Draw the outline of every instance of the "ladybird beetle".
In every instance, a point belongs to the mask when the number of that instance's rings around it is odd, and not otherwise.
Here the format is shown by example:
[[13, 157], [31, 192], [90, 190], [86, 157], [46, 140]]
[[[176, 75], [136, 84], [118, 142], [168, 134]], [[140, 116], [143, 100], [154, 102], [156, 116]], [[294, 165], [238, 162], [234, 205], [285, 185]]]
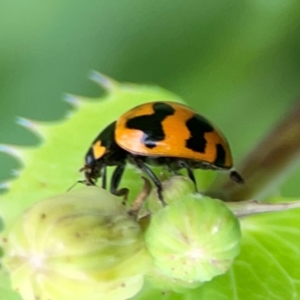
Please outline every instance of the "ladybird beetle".
[[110, 193], [118, 194], [118, 188], [127, 162], [135, 165], [150, 177], [157, 188], [159, 198], [163, 204], [162, 185], [158, 178], [148, 165], [164, 165], [172, 172], [176, 172], [180, 169], [184, 168], [197, 189], [196, 182], [193, 169], [231, 170], [229, 178], [238, 183], [243, 183], [243, 179], [232, 167], [232, 158], [229, 146], [225, 138], [218, 129], [202, 116], [192, 109], [182, 104], [171, 102], [150, 102], [138, 106], [121, 115], [119, 119], [108, 125], [94, 140], [85, 157], [85, 166], [80, 170], [84, 172], [86, 185], [95, 185], [97, 178], [102, 177], [102, 187], [106, 188], [107, 166], [116, 166], [111, 179]]

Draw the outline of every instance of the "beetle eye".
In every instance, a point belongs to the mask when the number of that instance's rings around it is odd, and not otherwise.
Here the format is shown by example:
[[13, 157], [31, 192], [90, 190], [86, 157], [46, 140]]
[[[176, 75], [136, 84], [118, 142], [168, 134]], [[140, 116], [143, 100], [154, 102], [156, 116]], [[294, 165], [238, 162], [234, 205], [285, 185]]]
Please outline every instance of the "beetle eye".
[[88, 166], [90, 166], [92, 164], [94, 160], [92, 155], [87, 155], [85, 159], [87, 167]]

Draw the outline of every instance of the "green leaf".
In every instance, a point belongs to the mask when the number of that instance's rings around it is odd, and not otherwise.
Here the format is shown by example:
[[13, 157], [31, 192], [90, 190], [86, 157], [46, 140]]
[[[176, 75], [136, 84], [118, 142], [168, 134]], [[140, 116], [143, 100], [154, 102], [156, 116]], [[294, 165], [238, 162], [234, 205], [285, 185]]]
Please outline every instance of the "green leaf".
[[[42, 137], [42, 143], [37, 147], [25, 147], [7, 146], [1, 147], [9, 154], [16, 156], [23, 163], [24, 167], [21, 172], [20, 177], [10, 183], [10, 191], [1, 197], [0, 210], [0, 216], [4, 219], [5, 225], [9, 226], [14, 219], [29, 206], [38, 200], [64, 192], [78, 180], [84, 177], [78, 171], [83, 165], [85, 154], [94, 139], [105, 126], [118, 118], [120, 114], [139, 104], [155, 100], [181, 101], [178, 97], [169, 92], [157, 87], [118, 83], [106, 77], [94, 72], [93, 78], [108, 91], [105, 97], [97, 99], [92, 99], [76, 96], [67, 96], [67, 99], [74, 107], [67, 119], [55, 122], [43, 123], [25, 120], [24, 125]], [[132, 195], [140, 188], [135, 184], [140, 175], [124, 176], [123, 186], [131, 186]], [[127, 172], [133, 174], [133, 169], [128, 168]]]
[[242, 255], [236, 262], [232, 274], [235, 278], [237, 294], [241, 299], [298, 299], [300, 294], [300, 264], [299, 257], [300, 241], [299, 237], [300, 227], [299, 216], [300, 210], [296, 209], [291, 211], [266, 214], [249, 217], [242, 221], [243, 239]]
[[[21, 147], [6, 145], [0, 145], [0, 150], [4, 151], [20, 160], [23, 165], [19, 177], [8, 183], [10, 189], [0, 197], [0, 218], [4, 220], [5, 230], [0, 233], [0, 246], [6, 242], [6, 234], [18, 216], [23, 213], [26, 209], [39, 200], [65, 192], [79, 179], [84, 177], [78, 171], [83, 165], [85, 154], [94, 139], [105, 126], [118, 118], [118, 116], [130, 108], [143, 103], [156, 100], [162, 100], [182, 102], [177, 96], [159, 87], [128, 84], [121, 84], [98, 73], [93, 73], [91, 78], [107, 91], [106, 96], [96, 99], [68, 95], [66, 100], [73, 105], [73, 109], [65, 120], [44, 123], [21, 119], [20, 123], [41, 137], [41, 144], [35, 147]], [[143, 182], [140, 175], [135, 172], [133, 168], [128, 168], [120, 186], [130, 187], [130, 195], [132, 199], [138, 193]], [[5, 299], [20, 300], [20, 296], [11, 290], [7, 275], [3, 272], [0, 276], [0, 280], [3, 284], [0, 288], [0, 295], [6, 295]], [[140, 179], [141, 185], [137, 184]]]
[[[78, 171], [83, 164], [83, 158], [91, 142], [108, 123], [114, 120], [123, 112], [136, 105], [149, 101], [157, 100], [182, 101], [176, 96], [160, 88], [134, 85], [120, 84], [98, 74], [96, 81], [106, 88], [108, 92], [102, 99], [91, 99], [75, 96], [67, 97], [74, 104], [74, 108], [68, 119], [49, 123], [41, 123], [25, 120], [23, 124], [41, 136], [43, 140], [39, 146], [27, 148], [12, 146], [1, 146], [0, 150], [5, 151], [21, 160], [24, 165], [19, 177], [10, 183], [10, 190], [0, 198], [0, 216], [3, 220], [6, 227], [0, 236], [0, 245], [5, 242], [5, 233], [21, 213], [38, 200], [64, 192], [79, 179], [83, 177]], [[187, 290], [182, 293], [155, 290], [147, 283], [143, 289], [134, 299], [139, 300], [154, 298], [158, 299], [202, 299], [206, 300], [243, 299], [298, 299], [300, 294], [299, 286], [300, 280], [300, 262], [299, 257], [300, 241], [299, 234], [300, 230], [299, 209], [294, 210], [250, 216], [241, 219], [242, 233], [242, 246], [241, 253], [235, 261], [229, 272], [212, 280], [193, 290]], [[142, 181], [139, 174], [135, 172], [133, 168], [127, 168], [124, 178], [120, 186], [130, 188], [130, 197], [133, 198], [140, 188]], [[2, 274], [0, 280], [0, 295], [9, 300], [20, 300], [18, 294], [11, 290], [7, 274]], [[204, 187], [210, 183], [214, 172], [198, 172], [197, 177], [205, 179], [198, 183]], [[283, 202], [288, 199], [279, 199]], [[141, 184], [137, 184], [139, 179]]]

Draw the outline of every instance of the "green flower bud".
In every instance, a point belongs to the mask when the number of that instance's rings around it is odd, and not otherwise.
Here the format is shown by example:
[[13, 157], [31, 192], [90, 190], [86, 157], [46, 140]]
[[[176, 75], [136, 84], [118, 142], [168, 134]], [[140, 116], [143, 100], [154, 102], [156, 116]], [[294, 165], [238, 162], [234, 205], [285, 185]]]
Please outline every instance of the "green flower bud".
[[[187, 195], [191, 194], [195, 192], [195, 188], [194, 184], [188, 177], [182, 176], [173, 176], [168, 179], [162, 182], [163, 190], [163, 194], [164, 200], [167, 204], [171, 204], [173, 202], [178, 200]], [[162, 209], [162, 204], [158, 196], [156, 188], [153, 188], [151, 193], [147, 201], [147, 208], [152, 212]]]
[[[173, 200], [171, 204], [156, 212], [153, 216], [145, 236], [148, 249], [153, 258], [157, 274], [161, 274], [170, 279], [169, 287], [173, 290], [177, 286], [172, 286], [172, 282], [176, 283], [174, 279], [192, 284], [196, 282], [203, 282], [211, 280], [215, 276], [225, 273], [230, 267], [234, 259], [239, 254], [241, 234], [239, 222], [237, 219], [224, 203], [218, 200], [191, 194]], [[156, 276], [153, 271], [151, 277]]]
[[10, 273], [13, 287], [21, 294], [24, 300], [47, 299], [70, 300], [95, 299], [126, 299], [136, 294], [142, 287], [144, 274], [147, 270], [151, 261], [144, 245], [142, 233], [140, 227], [134, 218], [128, 214], [120, 199], [97, 187], [85, 187], [37, 203], [21, 216], [16, 223], [8, 232], [5, 238], [3, 264]]
[[194, 281], [189, 282], [187, 281], [175, 278], [162, 274], [158, 269], [159, 268], [154, 268], [149, 272], [148, 272], [146, 276], [146, 280], [150, 285], [150, 286], [160, 290], [166, 291], [170, 291], [178, 293], [186, 293], [187, 290], [194, 289], [202, 285], [203, 284], [202, 282]]

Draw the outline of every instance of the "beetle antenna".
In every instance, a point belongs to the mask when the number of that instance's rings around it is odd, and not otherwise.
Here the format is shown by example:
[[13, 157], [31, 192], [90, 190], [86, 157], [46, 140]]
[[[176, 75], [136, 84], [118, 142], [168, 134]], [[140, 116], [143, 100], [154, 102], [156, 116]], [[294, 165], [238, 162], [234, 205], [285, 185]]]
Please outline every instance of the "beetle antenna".
[[77, 181], [68, 188], [66, 192], [68, 192], [74, 188], [78, 183], [82, 183], [86, 184], [86, 180], [79, 180]]

